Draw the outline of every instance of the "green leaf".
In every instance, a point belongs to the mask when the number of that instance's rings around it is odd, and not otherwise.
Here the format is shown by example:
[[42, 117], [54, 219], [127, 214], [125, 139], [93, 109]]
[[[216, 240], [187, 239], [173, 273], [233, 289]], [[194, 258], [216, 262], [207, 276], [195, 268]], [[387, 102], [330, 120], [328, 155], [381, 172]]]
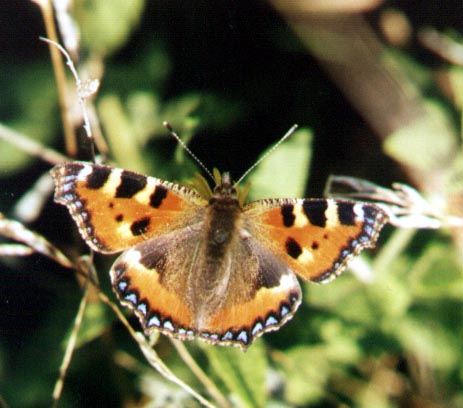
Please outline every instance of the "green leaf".
[[463, 276], [457, 264], [457, 254], [453, 253], [449, 249], [448, 244], [433, 242], [426, 249], [423, 253], [412, 266], [408, 276], [409, 285], [413, 291], [416, 298], [428, 300], [441, 298], [447, 300], [452, 298], [459, 301], [463, 292]]
[[102, 336], [102, 335], [108, 328], [109, 323], [106, 314], [106, 309], [102, 302], [90, 302], [86, 306], [82, 323], [79, 329], [76, 345], [76, 348], [82, 347], [83, 345], [96, 339]]
[[463, 111], [463, 68], [459, 66], [452, 66], [449, 70], [449, 82], [452, 91], [455, 98], [455, 103], [458, 108]]
[[317, 401], [325, 395], [324, 387], [328, 379], [329, 369], [329, 364], [323, 349], [323, 347], [294, 347], [285, 354], [284, 359], [284, 363], [286, 384], [285, 385], [285, 400], [293, 404], [300, 406], [306, 406]]
[[433, 321], [429, 313], [427, 313], [422, 316], [418, 316], [410, 315], [399, 320], [393, 321], [388, 325], [391, 332], [396, 336], [404, 350], [417, 357], [418, 359], [431, 367], [437, 368], [441, 370], [449, 370], [458, 368], [461, 360], [461, 339], [454, 335], [454, 330], [449, 330]]
[[[2, 104], [8, 105], [9, 112], [3, 125], [13, 132], [18, 132], [24, 137], [45, 146], [51, 141], [56, 128], [59, 128], [60, 118], [56, 111], [56, 91], [53, 76], [48, 67], [40, 64], [26, 66], [13, 66], [0, 72], [0, 87], [2, 91]], [[32, 164], [31, 156], [8, 141], [0, 139], [0, 177], [6, 177]], [[13, 134], [11, 138], [15, 139]]]
[[447, 166], [449, 160], [454, 158], [457, 150], [457, 138], [448, 113], [440, 104], [428, 102], [425, 107], [427, 113], [419, 115], [416, 120], [398, 130], [387, 138], [384, 144], [384, 149], [388, 155], [401, 163], [429, 171], [443, 166]]
[[132, 31], [137, 27], [146, 3], [142, 0], [133, 0], [129, 1], [121, 0], [111, 0], [113, 1], [100, 0], [86, 1], [82, 0], [75, 3], [75, 15], [82, 34], [82, 38], [87, 48], [106, 55], [116, 51], [119, 48], [126, 43]]
[[231, 348], [205, 347], [205, 351], [209, 358], [213, 371], [223, 382], [228, 389], [233, 395], [234, 399], [238, 400], [237, 406], [244, 407], [264, 407], [266, 402], [265, 385], [265, 378], [267, 366], [267, 360], [265, 354], [264, 343], [261, 341], [256, 341], [245, 353], [235, 348]]
[[117, 164], [121, 167], [135, 170], [143, 173], [147, 173], [141, 150], [140, 144], [135, 135], [129, 118], [123, 105], [119, 97], [114, 94], [108, 94], [100, 98], [98, 106], [98, 112], [102, 123], [106, 131], [106, 136], [110, 146], [112, 154]]

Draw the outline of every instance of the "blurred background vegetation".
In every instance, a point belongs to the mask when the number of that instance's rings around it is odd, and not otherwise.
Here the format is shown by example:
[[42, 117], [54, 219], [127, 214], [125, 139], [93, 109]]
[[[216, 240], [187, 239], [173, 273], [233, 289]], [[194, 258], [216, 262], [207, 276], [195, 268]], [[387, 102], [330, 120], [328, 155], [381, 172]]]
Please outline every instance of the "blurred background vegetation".
[[[116, 165], [170, 180], [184, 181], [191, 177], [196, 168], [170, 138], [161, 123], [167, 119], [207, 167], [231, 171], [235, 180], [295, 122], [303, 128], [251, 176], [253, 198], [292, 196], [321, 197], [329, 174], [357, 176], [387, 187], [397, 181], [413, 185], [444, 215], [463, 216], [461, 135], [463, 76], [463, 12], [460, 1], [311, 0], [226, 2], [115, 0], [74, 0], [70, 9], [56, 14], [61, 31], [60, 41], [68, 48], [83, 78], [100, 78], [101, 86], [89, 114], [97, 137], [100, 130], [110, 150], [100, 140], [98, 147]], [[294, 319], [277, 332], [263, 336], [246, 353], [189, 342], [187, 349], [221, 392], [235, 406], [306, 407], [463, 407], [463, 229], [405, 230], [386, 227], [376, 251], [361, 255], [370, 278], [362, 279], [349, 271], [327, 286], [303, 284], [304, 300]], [[0, 18], [0, 212], [25, 223], [74, 259], [87, 252], [66, 210], [52, 202], [50, 184], [38, 195], [46, 201], [36, 217], [18, 207], [24, 194], [39, 189], [37, 182], [52, 164], [16, 147], [21, 136], [78, 159], [88, 159], [90, 148], [84, 137], [73, 81], [68, 72], [67, 123], [64, 127], [49, 49], [38, 37], [47, 35], [39, 1], [3, 1]], [[72, 272], [37, 254], [26, 258], [4, 257], [0, 261], [0, 406], [23, 407], [48, 406], [82, 295], [82, 284]], [[196, 400], [151, 368], [133, 340], [111, 311], [95, 298], [90, 298], [59, 404], [64, 407], [123, 406], [200, 406]], [[166, 365], [179, 377], [216, 405], [222, 405], [191, 372], [169, 341], [161, 335], [155, 349]], [[95, 256], [102, 291], [113, 299], [107, 273], [114, 258]], [[75, 151], [63, 133], [78, 135]], [[129, 320], [138, 329], [136, 318]]]

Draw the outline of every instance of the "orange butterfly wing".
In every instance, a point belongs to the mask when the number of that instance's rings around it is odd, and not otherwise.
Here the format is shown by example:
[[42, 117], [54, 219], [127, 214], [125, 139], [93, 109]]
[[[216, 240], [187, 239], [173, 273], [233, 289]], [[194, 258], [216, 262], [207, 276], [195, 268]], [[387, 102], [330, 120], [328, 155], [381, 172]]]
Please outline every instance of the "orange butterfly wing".
[[247, 217], [250, 221], [251, 234], [256, 234], [271, 248], [285, 259], [288, 264], [300, 277], [317, 282], [327, 282], [333, 279], [343, 271], [350, 259], [359, 253], [362, 249], [374, 247], [380, 230], [387, 221], [387, 217], [383, 210], [374, 205], [365, 203], [357, 203], [349, 201], [317, 199], [268, 199], [254, 202], [245, 207]]
[[201, 212], [207, 203], [196, 192], [175, 184], [129, 171], [83, 162], [73, 162], [55, 166], [51, 173], [56, 185], [55, 201], [67, 206], [78, 227], [83, 238], [90, 247], [98, 252], [109, 253], [119, 252], [144, 241], [151, 236], [162, 234], [192, 222], [190, 218], [201, 217]]

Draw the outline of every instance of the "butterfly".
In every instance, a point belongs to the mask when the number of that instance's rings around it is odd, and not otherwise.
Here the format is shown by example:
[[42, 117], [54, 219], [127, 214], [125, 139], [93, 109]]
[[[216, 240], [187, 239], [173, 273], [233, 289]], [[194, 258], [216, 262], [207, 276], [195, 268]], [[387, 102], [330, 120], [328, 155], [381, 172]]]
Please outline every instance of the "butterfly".
[[363, 249], [373, 247], [387, 218], [383, 210], [372, 204], [330, 199], [264, 199], [245, 204], [245, 200], [231, 180], [230, 174], [214, 172], [215, 187], [212, 191], [205, 180], [198, 190], [134, 172], [85, 162], [70, 162], [55, 166], [51, 172], [56, 186], [55, 201], [67, 207], [85, 241], [93, 250], [106, 254], [122, 252], [110, 270], [112, 286], [120, 302], [135, 312], [147, 336], [156, 332], [182, 340], [200, 339], [214, 345], [236, 346], [244, 350], [263, 333], [278, 329], [293, 317], [301, 302], [301, 289], [296, 275], [305, 280], [322, 283], [331, 281], [343, 271], [348, 261]]

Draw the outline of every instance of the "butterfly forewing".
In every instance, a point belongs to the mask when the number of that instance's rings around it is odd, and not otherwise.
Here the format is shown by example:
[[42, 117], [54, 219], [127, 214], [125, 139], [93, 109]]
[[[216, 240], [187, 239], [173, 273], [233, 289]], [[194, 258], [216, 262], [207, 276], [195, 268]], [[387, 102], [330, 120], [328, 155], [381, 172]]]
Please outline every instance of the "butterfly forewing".
[[67, 206], [78, 226], [81, 234], [89, 246], [97, 251], [107, 253], [118, 252], [144, 241], [147, 237], [162, 234], [190, 222], [189, 216], [198, 217], [205, 203], [196, 193], [183, 187], [154, 178], [145, 176], [134, 172], [88, 163], [74, 162], [55, 166], [51, 173], [56, 183], [55, 200]]
[[268, 246], [281, 253], [285, 260], [298, 275], [304, 279], [320, 282], [330, 281], [342, 272], [350, 258], [365, 248], [374, 247], [379, 231], [387, 220], [385, 213], [375, 205], [370, 204], [320, 199], [268, 199], [251, 203], [246, 209], [251, 221], [251, 228], [257, 227], [257, 233], [264, 238]]

